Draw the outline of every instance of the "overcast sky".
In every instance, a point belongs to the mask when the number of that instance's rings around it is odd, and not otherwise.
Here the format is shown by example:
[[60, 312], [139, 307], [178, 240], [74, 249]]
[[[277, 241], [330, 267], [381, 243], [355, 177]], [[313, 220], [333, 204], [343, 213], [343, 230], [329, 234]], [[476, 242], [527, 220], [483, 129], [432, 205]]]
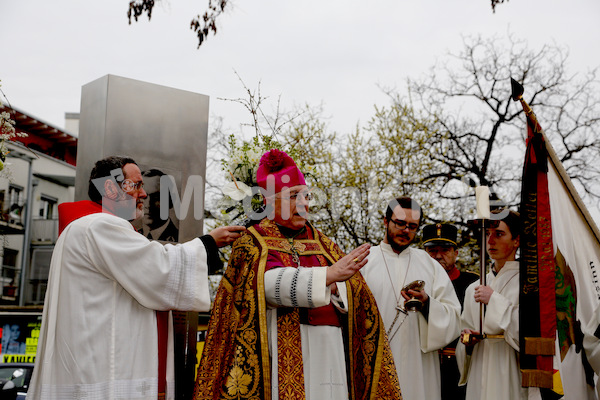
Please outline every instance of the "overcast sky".
[[233, 133], [239, 130], [239, 123], [248, 121], [249, 115], [240, 105], [216, 99], [244, 97], [244, 90], [234, 71], [253, 89], [261, 82], [262, 94], [275, 99], [280, 96], [285, 110], [306, 103], [314, 105], [323, 104], [331, 129], [341, 132], [351, 132], [357, 124], [366, 122], [373, 113], [374, 104], [387, 105], [387, 100], [379, 86], [402, 88], [407, 77], [418, 78], [448, 51], [459, 51], [464, 35], [505, 35], [508, 30], [528, 40], [533, 49], [549, 42], [568, 47], [570, 72], [582, 72], [600, 65], [600, 0], [509, 0], [492, 12], [489, 0], [264, 0], [260, 1], [232, 0], [232, 8], [218, 21], [219, 31], [197, 50], [197, 39], [189, 27], [190, 20], [205, 9], [206, 1], [188, 0], [158, 0], [151, 23], [145, 18], [129, 26], [126, 14], [129, 0], [0, 0], [0, 34], [3, 42], [0, 71], [1, 88], [14, 106], [53, 125], [64, 127], [64, 112], [79, 112], [81, 86], [108, 74], [112, 74], [209, 95], [211, 115], [223, 117], [225, 126]]

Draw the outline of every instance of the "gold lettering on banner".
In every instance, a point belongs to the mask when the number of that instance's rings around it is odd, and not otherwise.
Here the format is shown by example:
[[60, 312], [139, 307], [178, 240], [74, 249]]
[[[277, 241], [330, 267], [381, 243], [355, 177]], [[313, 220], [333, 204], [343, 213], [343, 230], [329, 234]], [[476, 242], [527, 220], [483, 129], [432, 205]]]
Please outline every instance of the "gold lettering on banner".
[[529, 193], [526, 198], [524, 204], [525, 209], [523, 214], [527, 217], [523, 221], [523, 234], [527, 239], [522, 242], [522, 258], [525, 263], [524, 280], [524, 284], [522, 288], [522, 293], [526, 295], [533, 293], [539, 292], [539, 277], [538, 254], [538, 242], [537, 238], [538, 230], [538, 220], [536, 207], [537, 203], [537, 193]]
[[552, 241], [551, 221], [545, 217], [541, 216], [538, 221], [539, 225], [538, 237], [547, 245], [543, 246], [542, 250], [539, 255], [541, 265], [544, 270], [554, 269], [554, 251]]
[[529, 284], [525, 284], [523, 287], [523, 293], [526, 294], [534, 293], [539, 291], [539, 287], [536, 285]]

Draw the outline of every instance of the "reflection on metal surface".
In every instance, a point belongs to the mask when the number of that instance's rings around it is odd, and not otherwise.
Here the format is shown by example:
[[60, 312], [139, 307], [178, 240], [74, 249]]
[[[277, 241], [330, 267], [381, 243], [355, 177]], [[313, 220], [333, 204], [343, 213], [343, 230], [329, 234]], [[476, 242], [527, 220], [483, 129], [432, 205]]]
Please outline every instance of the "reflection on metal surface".
[[[204, 214], [204, 185], [208, 123], [208, 96], [112, 75], [107, 75], [83, 86], [82, 90], [75, 200], [87, 199], [88, 180], [95, 161], [111, 155], [131, 156], [146, 175], [144, 181], [149, 183], [156, 171], [173, 177], [180, 199], [186, 202], [185, 189], [190, 178], [203, 184], [193, 188], [198, 201], [189, 200], [189, 204], [180, 204], [189, 209], [184, 219], [171, 214], [166, 218], [156, 218], [157, 205], [149, 202], [157, 196], [149, 196], [145, 206], [147, 213], [143, 221], [135, 221], [134, 226], [148, 238], [162, 241], [181, 242], [190, 240], [203, 234], [203, 220], [194, 216]], [[176, 338], [175, 355], [176, 399], [191, 399], [194, 386], [197, 320], [198, 313], [174, 313]]]

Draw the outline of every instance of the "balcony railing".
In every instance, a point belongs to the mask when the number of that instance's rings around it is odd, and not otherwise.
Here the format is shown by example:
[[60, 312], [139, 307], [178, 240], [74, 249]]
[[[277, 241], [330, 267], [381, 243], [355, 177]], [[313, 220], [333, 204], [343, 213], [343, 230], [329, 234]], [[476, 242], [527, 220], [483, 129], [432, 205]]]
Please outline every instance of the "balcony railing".
[[30, 237], [32, 243], [49, 244], [54, 244], [58, 237], [58, 219], [35, 219], [31, 221], [31, 233]]

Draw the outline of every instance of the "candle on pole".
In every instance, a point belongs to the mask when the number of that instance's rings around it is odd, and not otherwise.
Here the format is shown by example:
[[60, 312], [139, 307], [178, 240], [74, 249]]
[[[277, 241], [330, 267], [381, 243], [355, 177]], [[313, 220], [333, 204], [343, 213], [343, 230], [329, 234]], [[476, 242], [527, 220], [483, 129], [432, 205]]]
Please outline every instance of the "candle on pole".
[[[486, 234], [485, 230], [486, 226], [486, 221], [490, 219], [490, 213], [489, 200], [490, 194], [488, 186], [476, 186], [476, 204], [477, 218], [480, 222], [481, 233], [480, 240], [480, 247], [481, 251], [480, 256], [480, 285], [485, 286], [486, 282]], [[479, 331], [481, 335], [484, 335], [483, 328], [485, 313], [485, 305], [480, 302], [480, 327]]]
[[488, 186], [476, 186], [476, 203], [477, 219], [490, 219], [490, 209], [489, 202], [490, 192]]

